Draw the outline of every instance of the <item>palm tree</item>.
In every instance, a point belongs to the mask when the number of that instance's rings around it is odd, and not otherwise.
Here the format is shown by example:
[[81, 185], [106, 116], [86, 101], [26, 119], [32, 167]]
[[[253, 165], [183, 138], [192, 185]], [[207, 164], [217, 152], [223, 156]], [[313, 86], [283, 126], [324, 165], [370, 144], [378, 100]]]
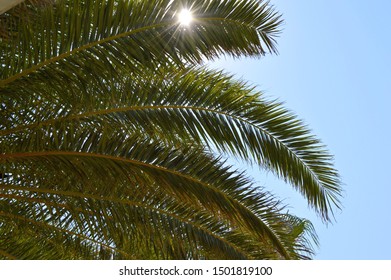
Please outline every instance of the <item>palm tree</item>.
[[[262, 93], [222, 71], [208, 69], [201, 62], [225, 55], [258, 57], [276, 51], [275, 42], [281, 22], [280, 15], [266, 2], [251, 0], [172, 1], [168, 0], [42, 0], [25, 2], [1, 15], [0, 46], [1, 75], [0, 88], [0, 259], [299, 259], [312, 257], [316, 235], [310, 221], [289, 215], [280, 201], [265, 189], [255, 186], [245, 174], [226, 164], [227, 157], [236, 157], [271, 171], [297, 189], [325, 222], [332, 218], [333, 208], [339, 207], [340, 183], [329, 154], [320, 142], [299, 119], [275, 101], [267, 100]], [[190, 26], [178, 22], [178, 14], [184, 7], [192, 12], [194, 18]]]

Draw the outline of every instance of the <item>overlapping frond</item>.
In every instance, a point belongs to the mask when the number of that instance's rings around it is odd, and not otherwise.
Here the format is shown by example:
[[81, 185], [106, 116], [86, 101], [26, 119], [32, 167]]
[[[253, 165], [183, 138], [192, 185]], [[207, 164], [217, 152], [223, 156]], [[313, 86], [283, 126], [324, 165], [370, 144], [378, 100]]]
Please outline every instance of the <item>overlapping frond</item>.
[[[205, 59], [212, 59], [224, 54], [256, 56], [275, 51], [275, 39], [281, 19], [268, 4], [253, 0], [241, 1], [187, 1], [58, 0], [39, 6], [26, 2], [24, 15], [12, 10], [1, 16], [0, 53], [1, 68], [0, 101], [0, 257], [21, 259], [36, 258], [141, 259], [214, 259], [299, 259], [311, 257], [313, 250], [310, 243], [317, 238], [309, 221], [285, 214], [283, 205], [271, 194], [251, 184], [251, 180], [226, 165], [215, 153], [232, 154], [272, 171], [299, 190], [324, 219], [328, 220], [333, 207], [338, 206], [339, 180], [328, 153], [300, 120], [275, 101], [268, 101], [257, 91], [223, 73], [195, 66]], [[185, 27], [177, 23], [176, 13], [186, 6], [193, 12], [195, 19], [191, 26]]]
[[[125, 172], [130, 173], [123, 179], [135, 178], [137, 184], [143, 183], [145, 189], [158, 186], [171, 196], [177, 197], [179, 201], [187, 201], [189, 205], [200, 205], [203, 209], [216, 214], [221, 219], [226, 219], [229, 227], [238, 227], [243, 231], [252, 233], [254, 239], [268, 240], [283, 258], [294, 258], [294, 252], [288, 253], [289, 245], [284, 245], [284, 233], [276, 234], [273, 228], [274, 219], [281, 220], [279, 217], [277, 203], [272, 201], [269, 195], [256, 193], [254, 189], [250, 187], [245, 179], [235, 175], [216, 161], [204, 156], [202, 152], [198, 150], [193, 152], [184, 150], [178, 151], [168, 151], [162, 147], [150, 142], [151, 140], [144, 140], [118, 134], [105, 135], [105, 132], [98, 131], [94, 128], [87, 127], [76, 129], [70, 133], [65, 130], [63, 135], [52, 136], [48, 133], [39, 135], [34, 141], [27, 141], [23, 138], [19, 143], [15, 138], [13, 147], [3, 154], [2, 159], [8, 166], [8, 172], [13, 174], [17, 181], [27, 181], [18, 177], [16, 171], [22, 169], [24, 174], [27, 168], [31, 168], [36, 164], [45, 164], [38, 170], [46, 170], [51, 166], [61, 167], [62, 176], [77, 172], [80, 178], [85, 180], [97, 188], [96, 180], [103, 181], [99, 174], [110, 177], [105, 184], [111, 184], [114, 189], [117, 175]], [[93, 174], [85, 173], [88, 165]], [[33, 170], [34, 174], [38, 173], [42, 176], [37, 170]], [[84, 139], [78, 142], [74, 139]], [[17, 166], [15, 172], [12, 166]], [[90, 207], [80, 207], [85, 210]]]
[[[332, 166], [328, 153], [302, 122], [276, 102], [264, 99], [261, 94], [223, 74], [199, 69], [188, 70], [176, 73], [170, 73], [170, 77], [158, 75], [156, 71], [142, 75], [134, 76], [120, 84], [107, 82], [105, 86], [94, 87], [79, 96], [63, 94], [68, 102], [69, 108], [63, 108], [64, 100], [59, 99], [58, 103], [50, 96], [41, 95], [41, 112], [22, 112], [25, 114], [34, 115], [36, 119], [27, 125], [23, 117], [14, 116], [11, 128], [3, 130], [0, 134], [27, 132], [26, 143], [39, 127], [57, 125], [62, 123], [103, 126], [107, 123], [128, 131], [142, 130], [153, 137], [158, 137], [163, 141], [176, 138], [185, 139], [193, 139], [205, 144], [212, 143], [223, 152], [229, 152], [267, 168], [293, 185], [307, 198], [310, 203], [325, 219], [329, 219], [329, 213], [334, 206], [338, 206], [339, 182], [337, 173]], [[58, 107], [51, 114], [49, 108]], [[34, 139], [42, 136], [37, 135]]]
[[37, 82], [45, 82], [49, 79], [75, 80], [82, 84], [85, 80], [93, 79], [97, 76], [106, 79], [128, 71], [136, 71], [140, 67], [145, 68], [149, 65], [170, 63], [181, 64], [185, 62], [200, 62], [204, 58], [212, 58], [225, 53], [233, 55], [262, 55], [268, 50], [275, 50], [274, 36], [278, 31], [279, 18], [268, 5], [261, 5], [256, 1], [193, 1], [192, 6], [196, 19], [191, 29], [184, 32], [179, 25], [176, 14], [183, 6], [182, 1], [159, 0], [147, 1], [128, 1], [116, 0], [96, 1], [92, 0], [78, 1], [58, 0], [54, 5], [44, 9], [40, 8], [34, 15], [34, 19], [22, 18], [10, 27], [16, 31], [1, 42], [3, 69], [0, 83], [2, 87], [15, 83], [22, 87], [27, 76]]

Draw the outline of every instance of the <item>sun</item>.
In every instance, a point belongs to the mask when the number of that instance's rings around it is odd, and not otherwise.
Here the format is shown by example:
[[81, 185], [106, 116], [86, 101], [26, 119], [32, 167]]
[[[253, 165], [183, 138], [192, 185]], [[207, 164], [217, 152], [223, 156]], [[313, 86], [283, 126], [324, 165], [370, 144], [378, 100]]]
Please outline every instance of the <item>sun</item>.
[[189, 26], [193, 19], [193, 17], [191, 11], [187, 9], [183, 9], [178, 15], [178, 20], [181, 25]]

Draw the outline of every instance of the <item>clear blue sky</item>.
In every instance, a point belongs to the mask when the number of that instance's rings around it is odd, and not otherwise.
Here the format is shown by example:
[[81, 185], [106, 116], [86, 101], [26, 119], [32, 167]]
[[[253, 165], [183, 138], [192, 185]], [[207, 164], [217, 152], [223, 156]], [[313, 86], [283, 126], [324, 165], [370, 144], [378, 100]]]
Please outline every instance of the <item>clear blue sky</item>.
[[391, 259], [391, 185], [390, 181], [391, 167], [391, 44], [391, 0], [374, 0], [370, 1], [358, 0], [271, 0], [271, 4], [282, 14], [285, 21], [278, 43], [279, 56], [273, 55], [257, 60], [248, 59], [219, 61], [214, 65], [249, 81], [269, 96], [285, 102], [285, 106], [297, 114], [328, 147], [330, 151], [335, 157], [335, 164], [341, 175], [344, 185], [343, 210], [336, 213], [336, 222], [327, 226], [307, 207], [305, 201], [288, 186], [274, 178], [272, 174], [266, 175], [256, 170], [251, 174], [259, 184], [267, 187], [291, 205], [290, 212], [313, 221], [320, 239], [320, 247], [317, 251], [316, 259]]

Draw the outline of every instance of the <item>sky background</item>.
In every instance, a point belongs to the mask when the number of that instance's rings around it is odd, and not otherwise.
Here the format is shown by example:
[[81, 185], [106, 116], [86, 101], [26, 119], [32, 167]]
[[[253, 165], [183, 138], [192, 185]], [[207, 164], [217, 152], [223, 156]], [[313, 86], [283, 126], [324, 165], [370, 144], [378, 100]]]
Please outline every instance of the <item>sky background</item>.
[[336, 221], [328, 225], [323, 224], [314, 212], [308, 208], [304, 199], [281, 181], [276, 180], [273, 174], [265, 174], [255, 169], [250, 173], [259, 184], [266, 187], [290, 205], [290, 213], [310, 219], [314, 224], [320, 239], [320, 247], [315, 258], [340, 260], [345, 259], [391, 259], [391, 216], [390, 206], [391, 190], [390, 186], [391, 136], [390, 128], [391, 112], [391, 15], [391, 0], [374, 0], [370, 1], [358, 0], [271, 0], [271, 4], [283, 15], [284, 23], [282, 32], [278, 40], [279, 55], [270, 55], [261, 59], [222, 60], [213, 64], [213, 68], [224, 69], [255, 85], [272, 99], [278, 99], [285, 102], [285, 106], [298, 115], [327, 146], [329, 151], [335, 156], [335, 164], [341, 175], [344, 191], [342, 201], [343, 209], [335, 213]]

